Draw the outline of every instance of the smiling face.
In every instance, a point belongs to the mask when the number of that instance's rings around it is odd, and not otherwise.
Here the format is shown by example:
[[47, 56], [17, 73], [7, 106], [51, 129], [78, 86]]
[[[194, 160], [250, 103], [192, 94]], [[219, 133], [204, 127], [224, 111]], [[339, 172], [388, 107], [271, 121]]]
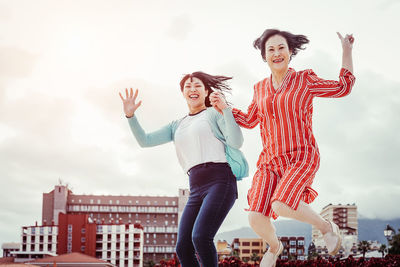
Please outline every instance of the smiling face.
[[184, 83], [183, 89], [182, 91], [183, 95], [187, 102], [191, 113], [195, 113], [197, 109], [199, 111], [206, 108], [205, 101], [206, 98], [208, 94], [208, 90], [206, 90], [203, 82], [199, 79], [195, 77], [192, 77], [187, 79]]
[[265, 46], [265, 58], [272, 72], [277, 71], [279, 72], [288, 70], [288, 66], [292, 52], [289, 49], [286, 39], [280, 35], [273, 35], [266, 41]]

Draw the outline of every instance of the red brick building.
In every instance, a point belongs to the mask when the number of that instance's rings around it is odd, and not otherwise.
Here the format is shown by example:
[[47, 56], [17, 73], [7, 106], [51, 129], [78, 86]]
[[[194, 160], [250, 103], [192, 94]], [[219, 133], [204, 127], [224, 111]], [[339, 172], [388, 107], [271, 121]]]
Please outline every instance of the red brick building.
[[[42, 220], [44, 224], [53, 221], [58, 225], [58, 214], [62, 213], [70, 215], [87, 215], [91, 220], [104, 224], [122, 224], [124, 223], [133, 224], [137, 223], [143, 225], [144, 235], [144, 242], [143, 257], [145, 261], [150, 260], [158, 262], [162, 259], [174, 258], [177, 236], [179, 219], [189, 195], [189, 190], [179, 189], [179, 195], [174, 197], [160, 196], [126, 196], [116, 195], [112, 196], [96, 195], [75, 195], [67, 186], [61, 185], [56, 185], [54, 189], [48, 193], [43, 193]], [[72, 228], [72, 235], [79, 236], [86, 239], [85, 234], [75, 232]], [[85, 249], [81, 246], [79, 252], [90, 251], [91, 254], [93, 250], [91, 247]], [[78, 245], [78, 240], [71, 243], [71, 248]], [[93, 231], [91, 228], [86, 230]], [[65, 251], [64, 247], [61, 251]]]

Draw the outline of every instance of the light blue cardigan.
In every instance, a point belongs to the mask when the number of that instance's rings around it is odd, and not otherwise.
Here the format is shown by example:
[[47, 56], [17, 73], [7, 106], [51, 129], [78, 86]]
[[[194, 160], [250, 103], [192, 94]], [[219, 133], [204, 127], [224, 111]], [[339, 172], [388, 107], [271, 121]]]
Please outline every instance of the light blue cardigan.
[[[213, 133], [225, 146], [225, 152], [227, 160], [237, 180], [241, 180], [243, 178], [248, 176], [249, 169], [248, 168], [248, 164], [243, 154], [239, 149], [243, 143], [243, 136], [240, 128], [235, 121], [231, 109], [229, 108], [223, 109], [223, 116], [213, 108], [209, 108], [204, 112], [206, 112], [209, 123]], [[182, 119], [173, 121], [160, 129], [151, 133], [146, 133], [139, 123], [136, 115], [128, 119], [129, 124], [132, 132], [141, 147], [148, 147], [160, 145], [174, 140], [175, 132], [178, 127], [180, 122]]]

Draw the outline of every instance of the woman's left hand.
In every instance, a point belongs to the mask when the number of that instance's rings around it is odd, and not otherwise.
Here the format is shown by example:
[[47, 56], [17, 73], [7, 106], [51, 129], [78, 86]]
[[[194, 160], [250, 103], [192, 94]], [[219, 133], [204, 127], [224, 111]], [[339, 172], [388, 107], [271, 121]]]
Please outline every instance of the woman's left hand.
[[210, 101], [212, 105], [218, 112], [222, 114], [222, 110], [228, 107], [228, 106], [225, 99], [221, 93], [217, 92], [214, 92], [210, 94]]
[[341, 40], [343, 51], [351, 51], [353, 47], [354, 39], [353, 35], [351, 34], [346, 34], [344, 38], [338, 31], [337, 34], [340, 40]]

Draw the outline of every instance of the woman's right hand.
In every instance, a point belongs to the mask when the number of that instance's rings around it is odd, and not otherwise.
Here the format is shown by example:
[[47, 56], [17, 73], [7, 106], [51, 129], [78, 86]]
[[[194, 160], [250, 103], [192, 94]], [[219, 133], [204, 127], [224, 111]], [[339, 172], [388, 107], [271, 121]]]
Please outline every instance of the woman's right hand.
[[223, 114], [222, 110], [223, 110], [228, 107], [228, 106], [225, 99], [221, 93], [215, 91], [211, 93], [209, 98], [210, 100], [211, 105], [220, 113]]
[[139, 101], [137, 104], [136, 102], [135, 104], [138, 93], [138, 89], [136, 89], [134, 96], [133, 94], [133, 90], [134, 89], [130, 88], [130, 92], [128, 94], [128, 89], [125, 90], [126, 94], [126, 98], [125, 99], [119, 91], [119, 94], [121, 99], [123, 103], [123, 107], [125, 115], [129, 118], [134, 116], [134, 114], [138, 107], [141, 105], [142, 101]]

